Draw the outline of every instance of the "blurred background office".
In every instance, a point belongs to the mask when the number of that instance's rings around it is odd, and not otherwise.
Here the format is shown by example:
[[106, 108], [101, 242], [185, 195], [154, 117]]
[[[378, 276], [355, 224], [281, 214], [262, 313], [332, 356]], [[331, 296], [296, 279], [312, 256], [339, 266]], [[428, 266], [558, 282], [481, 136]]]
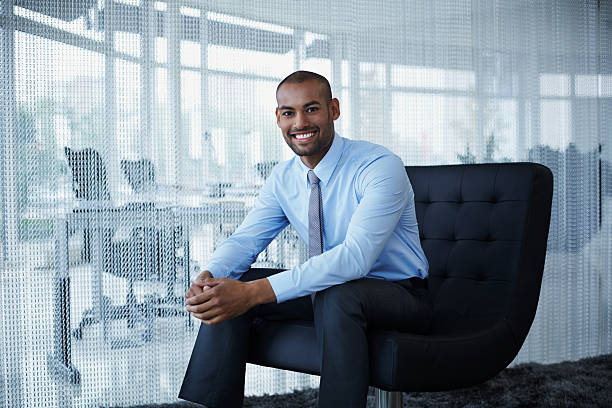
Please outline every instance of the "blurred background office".
[[[545, 272], [538, 311], [528, 339], [514, 362], [554, 362], [612, 353], [612, 5], [607, 1], [536, 0], [337, 1], [139, 0], [0, 0], [0, 405], [7, 407], [124, 406], [175, 401], [199, 324], [184, 313], [182, 297], [190, 279], [247, 213], [272, 166], [292, 156], [274, 123], [275, 87], [281, 79], [298, 68], [325, 74], [342, 106], [336, 129], [342, 136], [384, 144], [410, 165], [519, 161], [535, 161], [551, 167], [555, 178], [554, 201]], [[319, 385], [317, 377], [248, 365], [246, 395], [281, 393]], [[260, 266], [291, 267], [306, 258], [303, 244], [289, 228], [257, 259]]]

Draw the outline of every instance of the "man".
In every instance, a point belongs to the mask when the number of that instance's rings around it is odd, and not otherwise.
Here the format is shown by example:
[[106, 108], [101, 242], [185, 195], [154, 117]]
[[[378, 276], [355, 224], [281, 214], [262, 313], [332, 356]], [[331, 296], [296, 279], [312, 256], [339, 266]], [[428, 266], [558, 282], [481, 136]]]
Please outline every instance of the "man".
[[[369, 363], [366, 330], [370, 326], [423, 333], [429, 329], [431, 309], [427, 301], [426, 281], [428, 264], [420, 245], [412, 190], [401, 160], [384, 147], [365, 142], [345, 139], [334, 133], [334, 122], [340, 115], [339, 101], [332, 97], [328, 81], [319, 74], [298, 70], [283, 80], [277, 88], [276, 119], [285, 141], [296, 154], [294, 158], [275, 167], [263, 188], [254, 207], [234, 234], [219, 247], [206, 267], [187, 292], [187, 310], [202, 322], [179, 397], [214, 407], [236, 407], [242, 405], [245, 367], [249, 342], [249, 330], [255, 319], [314, 319], [321, 364], [319, 407], [365, 407], [369, 378]], [[289, 222], [309, 246], [309, 260], [291, 269], [272, 275], [272, 271], [257, 273], [249, 268], [257, 256]]]

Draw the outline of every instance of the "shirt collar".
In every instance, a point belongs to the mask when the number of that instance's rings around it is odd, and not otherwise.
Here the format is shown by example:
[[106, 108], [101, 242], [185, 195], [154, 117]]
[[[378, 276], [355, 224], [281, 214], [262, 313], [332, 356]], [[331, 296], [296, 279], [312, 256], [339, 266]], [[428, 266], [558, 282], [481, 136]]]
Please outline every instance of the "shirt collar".
[[[334, 136], [331, 147], [319, 163], [313, 169], [316, 175], [322, 184], [327, 184], [336, 167], [342, 154], [344, 143], [344, 139], [340, 137], [336, 132]], [[307, 181], [307, 174], [310, 169], [302, 162], [298, 155], [294, 157], [302, 174], [303, 179]]]

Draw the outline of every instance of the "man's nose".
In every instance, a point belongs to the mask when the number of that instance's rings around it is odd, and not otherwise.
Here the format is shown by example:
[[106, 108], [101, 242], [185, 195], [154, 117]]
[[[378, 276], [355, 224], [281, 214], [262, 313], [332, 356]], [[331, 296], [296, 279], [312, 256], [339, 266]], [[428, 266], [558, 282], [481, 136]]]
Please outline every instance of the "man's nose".
[[297, 129], [303, 129], [309, 126], [309, 122], [307, 116], [301, 112], [297, 112], [295, 116], [295, 120], [294, 127]]

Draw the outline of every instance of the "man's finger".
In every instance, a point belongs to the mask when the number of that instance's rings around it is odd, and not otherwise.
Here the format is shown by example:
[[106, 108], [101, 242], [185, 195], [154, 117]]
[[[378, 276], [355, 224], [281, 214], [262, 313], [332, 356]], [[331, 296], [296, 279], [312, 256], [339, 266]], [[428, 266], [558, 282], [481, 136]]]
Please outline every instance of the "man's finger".
[[214, 318], [206, 320], [202, 320], [203, 323], [210, 326], [217, 324], [225, 320], [227, 320], [222, 316], [215, 316]]
[[209, 286], [212, 287], [216, 286], [221, 283], [222, 283], [225, 278], [208, 278], [210, 279], [206, 279], [204, 284]]
[[223, 313], [221, 309], [217, 307], [214, 307], [204, 312], [198, 313], [194, 313], [193, 316], [203, 321], [206, 320], [211, 320]]
[[200, 294], [203, 292], [203, 288], [199, 287], [201, 286], [194, 285], [192, 284], [186, 294], [186, 298], [188, 298], [199, 295]]
[[[213, 298], [213, 293], [211, 290], [207, 290], [205, 291], [204, 291], [200, 294], [191, 297], [186, 300], [186, 305], [189, 306], [201, 305], [206, 303], [211, 299]], [[208, 305], [209, 308], [213, 305]]]

